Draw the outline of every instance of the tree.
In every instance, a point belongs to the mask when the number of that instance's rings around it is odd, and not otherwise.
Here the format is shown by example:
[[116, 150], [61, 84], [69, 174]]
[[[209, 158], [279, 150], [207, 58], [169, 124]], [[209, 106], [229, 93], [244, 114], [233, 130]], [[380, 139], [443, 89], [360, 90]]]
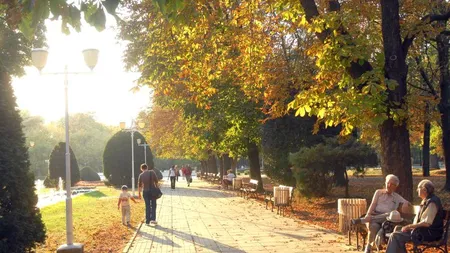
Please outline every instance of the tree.
[[296, 117], [292, 115], [285, 115], [285, 116], [269, 120], [267, 120], [263, 126], [262, 137], [262, 145], [264, 157], [264, 167], [267, 175], [271, 178], [290, 185], [293, 185], [295, 180], [290, 169], [292, 166], [289, 161], [289, 153], [293, 153], [299, 151], [300, 148], [313, 146], [324, 141], [324, 137], [330, 137], [338, 135], [340, 131], [340, 128], [321, 129], [317, 134], [313, 134], [313, 129], [315, 121], [315, 118], [311, 117]]
[[[43, 32], [43, 21], [49, 17], [51, 11], [55, 19], [62, 17], [62, 25], [65, 32], [69, 31], [68, 24], [79, 30], [81, 23], [81, 12], [76, 8], [74, 3], [69, 4], [64, 1], [52, 0], [50, 1], [37, 1], [25, 2], [7, 1], [2, 3], [0, 25], [0, 37], [3, 45], [0, 52], [0, 132], [2, 137], [0, 143], [3, 148], [0, 152], [0, 172], [4, 179], [0, 184], [1, 188], [0, 197], [0, 251], [13, 253], [31, 251], [37, 243], [42, 243], [45, 239], [45, 231], [39, 211], [36, 207], [37, 198], [34, 192], [33, 181], [34, 177], [29, 170], [30, 166], [19, 114], [16, 110], [17, 105], [11, 87], [11, 76], [21, 76], [24, 72], [23, 67], [30, 62], [31, 46], [42, 47], [44, 43]], [[93, 3], [82, 4], [82, 8], [85, 12], [84, 16], [90, 24], [97, 25], [98, 29], [104, 28], [105, 22], [104, 10]], [[113, 0], [107, 0], [102, 2], [108, 12], [114, 13], [119, 1]]]
[[[127, 185], [128, 187], [132, 186], [132, 175], [131, 165], [132, 161], [131, 152], [132, 152], [130, 143], [131, 139], [130, 133], [119, 131], [110, 138], [106, 145], [103, 156], [103, 164], [104, 174], [108, 181], [115, 186]], [[135, 184], [137, 187], [137, 180], [140, 173], [140, 165], [144, 163], [144, 154], [142, 151], [142, 147], [138, 146], [136, 140], [139, 138], [145, 140], [144, 136], [138, 132], [134, 132], [134, 172]], [[147, 162], [148, 166], [153, 167], [154, 165], [152, 152], [149, 147], [146, 147], [147, 157]]]
[[[30, 170], [30, 165], [25, 138], [21, 128], [22, 121], [17, 108], [16, 102], [11, 85], [11, 80], [8, 72], [5, 71], [4, 65], [0, 65], [0, 157], [0, 174], [2, 178], [0, 181], [0, 202], [0, 252], [6, 252], [17, 253], [31, 251], [37, 244], [45, 241], [45, 229], [41, 219], [41, 214], [36, 206], [37, 202], [37, 197], [35, 193], [33, 173]], [[11, 32], [8, 36], [19, 36]], [[12, 56], [11, 61], [18, 60]], [[0, 28], [2, 27], [3, 21], [0, 21]], [[4, 31], [0, 30], [0, 34], [4, 35]], [[15, 63], [11, 62], [13, 68]]]
[[42, 179], [47, 176], [48, 170], [48, 166], [47, 161], [53, 148], [57, 143], [56, 139], [52, 138], [52, 132], [48, 129], [44, 123], [44, 119], [39, 116], [31, 116], [25, 111], [21, 111], [21, 115], [23, 120], [23, 130], [26, 137], [27, 143], [33, 142], [34, 146], [30, 146], [29, 151], [30, 161], [35, 177], [39, 179]]
[[[95, 172], [102, 172], [102, 156], [106, 144], [113, 134], [114, 129], [96, 121], [93, 113], [78, 113], [70, 116], [70, 130], [71, 146], [77, 155], [78, 164], [91, 167]], [[60, 120], [59, 128], [63, 129], [63, 120]]]
[[[363, 23], [352, 27], [345, 23], [343, 17], [349, 13], [344, 13], [338, 1], [328, 1], [327, 12], [323, 15], [318, 11], [318, 7], [314, 0], [299, 0], [304, 10], [307, 22], [315, 28], [316, 35], [323, 44], [329, 45], [338, 52], [338, 56], [330, 54], [334, 59], [327, 63], [326, 56], [319, 62], [329, 67], [328, 63], [336, 64], [336, 60], [348, 75], [343, 81], [354, 87], [352, 96], [357, 95], [360, 91], [379, 100], [378, 107], [369, 114], [379, 122], [379, 129], [381, 148], [381, 158], [382, 170], [384, 175], [392, 173], [398, 175], [402, 183], [398, 191], [406, 198], [412, 201], [412, 179], [409, 135], [405, 118], [407, 82], [406, 82], [408, 71], [406, 61], [409, 50], [415, 38], [419, 36], [424, 30], [430, 28], [430, 23], [448, 19], [448, 13], [441, 15], [427, 15], [420, 19], [421, 13], [429, 13], [434, 6], [424, 2], [420, 2], [416, 5], [406, 5], [401, 9], [398, 1], [382, 1], [378, 3], [366, 2], [361, 4], [366, 8], [370, 6], [375, 10], [381, 10], [381, 27], [382, 43], [378, 46], [384, 54], [377, 58], [384, 63], [379, 65], [375, 61], [371, 64], [368, 60], [374, 55], [368, 55], [360, 50], [366, 46], [362, 42], [364, 38], [353, 39], [354, 29], [370, 28], [370, 24]], [[303, 104], [302, 100], [298, 100], [299, 107], [303, 110], [311, 104]], [[400, 14], [401, 10], [403, 16], [408, 17], [407, 22], [400, 23]], [[354, 15], [368, 16], [369, 11]], [[347, 119], [344, 129], [351, 129]], [[354, 8], [355, 1], [350, 8], [345, 8], [345, 12]], [[326, 110], [326, 106], [321, 114], [323, 119]], [[369, 39], [376, 42], [375, 36]], [[402, 12], [409, 8], [410, 12]], [[349, 89], [343, 90], [348, 94]], [[406, 35], [402, 40], [402, 34]], [[319, 73], [323, 77], [325, 73]], [[372, 49], [367, 52], [374, 52]], [[341, 82], [340, 87], [344, 86]]]
[[88, 167], [84, 167], [80, 172], [80, 177], [82, 181], [99, 181], [101, 180], [100, 177], [92, 168]]
[[[65, 142], [61, 142], [55, 146], [50, 155], [49, 168], [49, 172], [48, 174], [50, 179], [57, 180], [61, 177], [65, 182], [66, 178], [66, 169], [65, 152], [66, 154]], [[80, 172], [77, 160], [75, 154], [69, 146], [70, 154], [70, 162], [71, 182], [71, 186], [74, 186], [80, 179]]]

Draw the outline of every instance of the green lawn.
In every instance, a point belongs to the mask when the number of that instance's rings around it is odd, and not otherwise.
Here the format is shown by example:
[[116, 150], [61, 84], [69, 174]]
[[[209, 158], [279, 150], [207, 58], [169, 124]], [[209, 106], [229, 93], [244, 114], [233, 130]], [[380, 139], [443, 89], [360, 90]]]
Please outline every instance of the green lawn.
[[[97, 187], [98, 191], [88, 193], [78, 197], [73, 198], [73, 214], [74, 236], [75, 242], [84, 243], [86, 252], [106, 252], [111, 251], [115, 252], [120, 251], [132, 236], [134, 230], [121, 225], [121, 214], [117, 207], [117, 201], [120, 191], [113, 188], [105, 187]], [[36, 250], [38, 252], [46, 252], [50, 251], [54, 252], [59, 245], [64, 244], [66, 240], [65, 205], [65, 201], [53, 205], [45, 207], [41, 209], [41, 214], [47, 230], [47, 238], [46, 243]], [[142, 217], [144, 207], [143, 202], [132, 205], [132, 225], [136, 226]]]

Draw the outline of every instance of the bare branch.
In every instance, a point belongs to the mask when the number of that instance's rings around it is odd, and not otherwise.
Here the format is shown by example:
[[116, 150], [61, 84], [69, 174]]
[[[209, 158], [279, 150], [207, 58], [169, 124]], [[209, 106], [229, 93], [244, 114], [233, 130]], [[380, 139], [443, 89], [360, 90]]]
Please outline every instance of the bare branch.
[[412, 87], [425, 92], [430, 93], [431, 93], [430, 90], [426, 89], [425, 88], [414, 85], [410, 82], [408, 82], [408, 86], [409, 85]]
[[430, 93], [436, 98], [438, 98], [438, 95], [432, 84], [430, 80], [421, 63], [421, 59], [418, 57], [415, 58], [417, 65], [418, 65], [420, 74], [426, 85], [428, 86], [429, 90], [428, 92], [432, 92]]

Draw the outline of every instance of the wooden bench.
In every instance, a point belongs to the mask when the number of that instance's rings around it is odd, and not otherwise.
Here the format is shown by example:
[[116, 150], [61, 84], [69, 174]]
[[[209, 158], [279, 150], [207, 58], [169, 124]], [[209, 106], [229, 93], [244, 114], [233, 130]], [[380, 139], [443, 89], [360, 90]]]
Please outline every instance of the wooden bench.
[[[350, 220], [349, 223], [348, 237], [348, 244], [351, 245], [351, 239], [352, 233], [354, 233], [356, 237], [356, 247], [359, 251], [360, 247], [359, 243], [361, 239], [361, 243], [362, 241], [361, 249], [364, 250], [364, 246], [365, 246], [368, 234], [368, 230], [367, 229], [366, 224], [361, 224], [353, 225]], [[395, 226], [395, 224], [388, 221], [385, 221], [382, 225], [382, 227], [385, 233], [384, 238], [380, 238], [382, 239], [385, 244], [389, 238], [390, 234], [393, 230]], [[419, 208], [419, 206], [414, 206], [413, 212], [409, 214], [406, 214], [402, 213], [402, 217], [406, 218], [405, 224], [410, 223], [412, 223], [412, 221]], [[363, 214], [358, 218], [363, 218], [367, 214]], [[399, 211], [402, 209], [400, 204], [397, 210]], [[404, 216], [407, 215], [407, 217]]]
[[248, 184], [245, 184], [241, 189], [241, 193], [242, 191], [243, 195], [247, 196], [247, 199], [251, 196], [253, 195], [256, 199], [257, 195], [258, 180], [252, 179], [251, 179]]
[[444, 231], [442, 236], [440, 240], [431, 242], [424, 241], [423, 238], [422, 233], [420, 228], [416, 229], [415, 228], [412, 232], [411, 237], [413, 244], [413, 249], [414, 253], [421, 253], [430, 248], [434, 248], [445, 253], [447, 253], [448, 229], [449, 229], [450, 221], [450, 210], [444, 210]]

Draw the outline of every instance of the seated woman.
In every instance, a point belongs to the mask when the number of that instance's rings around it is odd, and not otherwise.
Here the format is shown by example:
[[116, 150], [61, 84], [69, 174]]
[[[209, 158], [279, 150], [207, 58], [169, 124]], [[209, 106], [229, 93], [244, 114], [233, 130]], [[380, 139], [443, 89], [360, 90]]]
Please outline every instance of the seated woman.
[[226, 172], [228, 173], [225, 177], [224, 175], [223, 184], [226, 185], [232, 185], [233, 178], [237, 177], [233, 174], [233, 173], [231, 169]]
[[413, 224], [401, 227], [401, 231], [395, 232], [391, 234], [386, 251], [386, 253], [394, 253], [407, 252], [405, 245], [406, 243], [411, 241], [411, 234], [414, 229], [420, 228], [425, 241], [434, 241], [438, 240], [442, 237], [443, 229], [443, 208], [440, 200], [434, 193], [435, 188], [433, 184], [430, 180], [422, 180], [418, 185], [417, 191], [419, 196], [422, 200], [419, 211], [414, 220]]

